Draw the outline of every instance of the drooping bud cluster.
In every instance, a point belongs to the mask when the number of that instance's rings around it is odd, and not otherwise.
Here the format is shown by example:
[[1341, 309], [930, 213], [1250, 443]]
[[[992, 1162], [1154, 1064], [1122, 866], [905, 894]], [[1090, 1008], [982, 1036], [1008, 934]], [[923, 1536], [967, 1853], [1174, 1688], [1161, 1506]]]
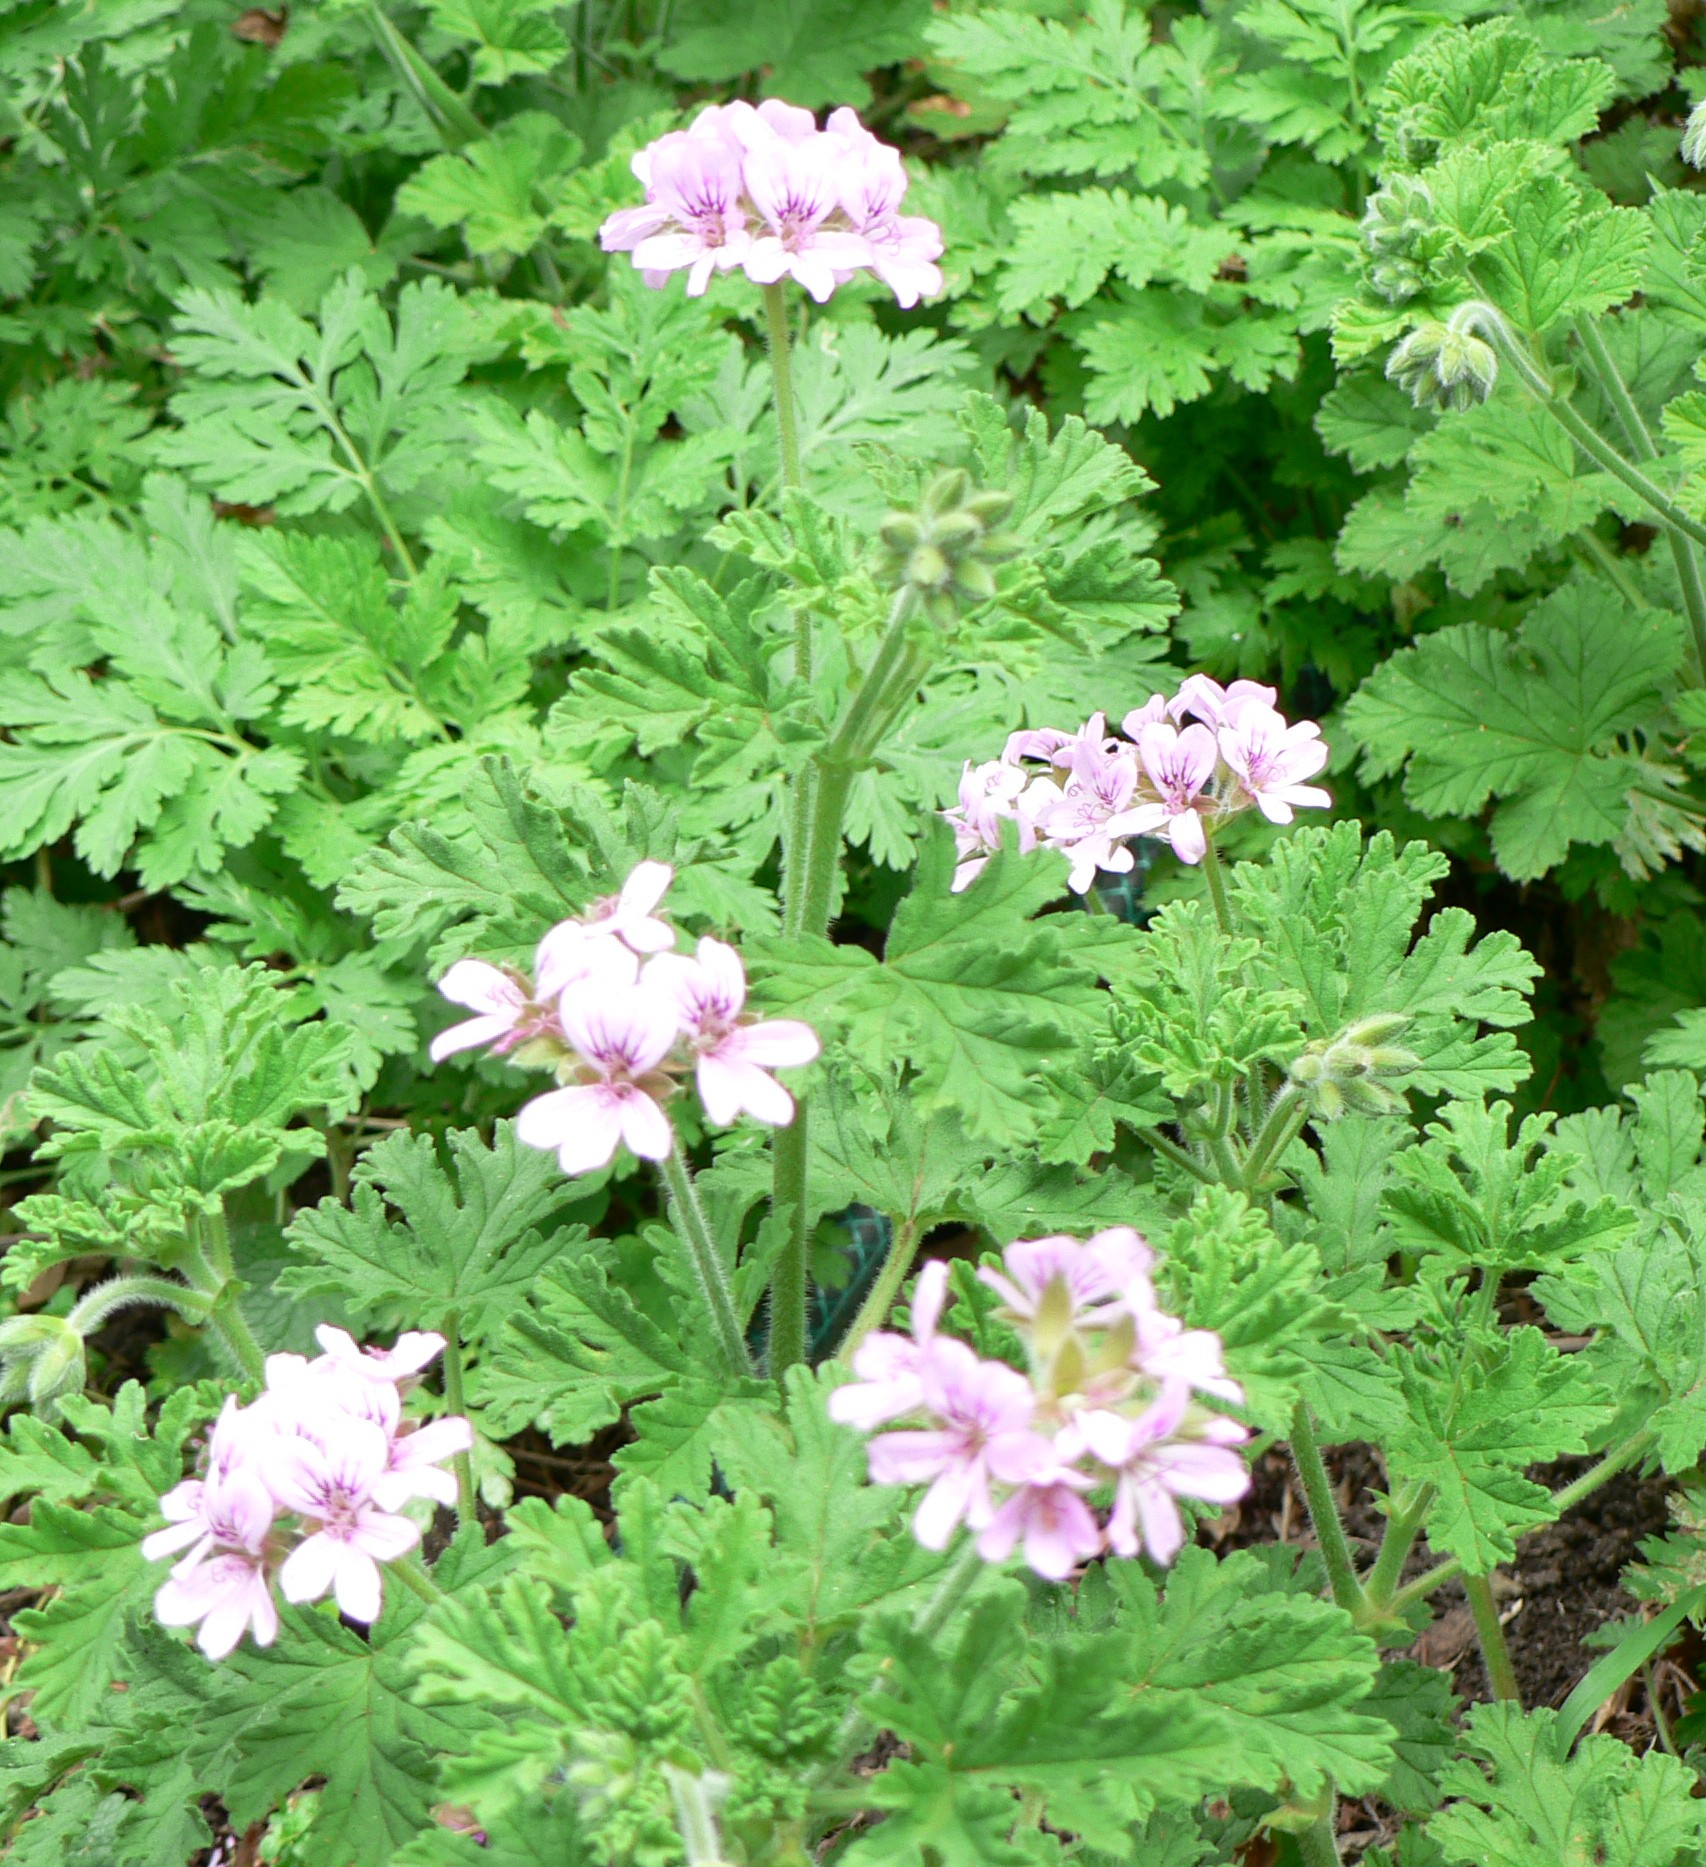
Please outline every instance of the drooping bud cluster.
[[1369, 278], [1372, 288], [1391, 303], [1402, 303], [1415, 296], [1425, 283], [1422, 262], [1428, 237], [1435, 233], [1434, 204], [1426, 183], [1419, 177], [1397, 175], [1370, 198], [1359, 230], [1370, 256]]
[[1075, 735], [1049, 727], [1012, 734], [1000, 760], [965, 767], [957, 806], [943, 813], [955, 830], [960, 860], [952, 883], [955, 893], [970, 885], [1000, 843], [1001, 823], [1010, 820], [1018, 824], [1020, 848], [1050, 847], [1068, 855], [1071, 890], [1083, 894], [1099, 870], [1124, 874], [1134, 866], [1128, 839], [1142, 835], [1164, 838], [1186, 864], [1202, 860], [1210, 828], [1217, 820], [1254, 806], [1273, 823], [1290, 823], [1296, 807], [1327, 807], [1332, 800], [1325, 790], [1305, 782], [1321, 770], [1330, 755], [1314, 722], [1290, 723], [1275, 709], [1276, 689], [1240, 679], [1225, 689], [1205, 675], [1193, 675], [1169, 698], [1158, 694], [1124, 717], [1124, 738], [1106, 733], [1105, 715], [1095, 714]]
[[1474, 329], [1485, 310], [1478, 302], [1458, 307], [1445, 322], [1430, 320], [1418, 326], [1396, 346], [1386, 365], [1386, 376], [1407, 393], [1418, 408], [1462, 410], [1488, 400], [1498, 379], [1498, 354]]
[[315, 1332], [324, 1352], [313, 1360], [289, 1353], [267, 1357], [265, 1390], [247, 1408], [230, 1398], [211, 1432], [205, 1476], [178, 1484], [160, 1500], [169, 1526], [144, 1538], [141, 1553], [150, 1560], [180, 1555], [154, 1600], [156, 1616], [164, 1626], [199, 1625], [198, 1644], [211, 1660], [226, 1657], [250, 1628], [260, 1646], [272, 1643], [279, 1625], [272, 1582], [290, 1603], [314, 1602], [331, 1592], [342, 1614], [362, 1623], [375, 1621], [383, 1604], [379, 1564], [406, 1555], [421, 1539], [417, 1526], [398, 1511], [411, 1498], [453, 1504], [457, 1485], [442, 1463], [474, 1443], [469, 1421], [451, 1415], [420, 1426], [402, 1419], [402, 1396], [445, 1344], [437, 1333], [406, 1332], [388, 1352], [361, 1347], [343, 1330], [323, 1325]]
[[978, 491], [965, 471], [956, 468], [938, 475], [924, 493], [917, 511], [891, 511], [878, 527], [885, 558], [879, 570], [896, 586], [912, 586], [932, 614], [951, 615], [955, 599], [976, 603], [995, 595], [994, 567], [1015, 554], [1018, 541], [995, 529], [1011, 506], [1011, 495], [1001, 490]]
[[744, 1112], [773, 1127], [793, 1121], [794, 1100], [769, 1071], [810, 1062], [820, 1053], [819, 1039], [807, 1024], [792, 1020], [753, 1021], [745, 1012], [747, 981], [738, 952], [712, 937], [700, 938], [694, 956], [674, 953], [675, 929], [654, 913], [674, 876], [670, 865], [644, 860], [631, 872], [618, 895], [599, 900], [583, 918], [559, 922], [539, 941], [532, 978], [473, 958], [457, 961], [438, 983], [442, 995], [478, 1014], [440, 1033], [430, 1048], [434, 1061], [481, 1045], [524, 1064], [552, 1068], [561, 1085], [522, 1106], [516, 1132], [527, 1145], [556, 1150], [563, 1172], [577, 1175], [606, 1165], [623, 1142], [642, 1159], [663, 1160], [675, 1142], [665, 1105], [690, 1070], [707, 1117], [720, 1127], [731, 1124]]
[[1406, 1075], [1421, 1066], [1417, 1053], [1392, 1043], [1412, 1022], [1407, 1012], [1372, 1015], [1349, 1026], [1330, 1039], [1312, 1044], [1289, 1065], [1289, 1081], [1307, 1097], [1311, 1116], [1330, 1121], [1349, 1111], [1375, 1116], [1400, 1111], [1406, 1106], [1403, 1094], [1380, 1079]]
[[965, 1342], [937, 1332], [947, 1281], [947, 1265], [932, 1262], [919, 1276], [911, 1307], [911, 1337], [880, 1331], [861, 1344], [852, 1363], [858, 1379], [829, 1396], [831, 1417], [864, 1431], [911, 1418], [918, 1427], [878, 1433], [867, 1447], [872, 1482], [928, 1486], [913, 1518], [914, 1534], [928, 1549], [945, 1549], [962, 1521], [975, 1533], [984, 1560], [1003, 1561], [1020, 1545], [1032, 1570], [1057, 1582], [1103, 1551], [1170, 1562], [1184, 1544], [1180, 1497], [1227, 1505], [1246, 1494], [1250, 1478], [1238, 1448], [1250, 1437], [1245, 1427], [1203, 1405], [1199, 1395], [1241, 1404], [1242, 1390], [1226, 1375], [1218, 1336], [1185, 1327], [1159, 1307], [1150, 1277], [1155, 1257], [1138, 1232], [1120, 1226], [1081, 1241], [1062, 1236], [1013, 1243], [1004, 1254], [1004, 1272], [982, 1267], [977, 1275], [1004, 1299], [999, 1313], [1026, 1343], [1027, 1371], [977, 1356]]
[[662, 286], [673, 272], [686, 269], [688, 295], [703, 294], [713, 272], [741, 268], [753, 282], [766, 286], [791, 276], [820, 303], [861, 269], [873, 273], [907, 309], [941, 290], [942, 233], [933, 220], [899, 213], [908, 184], [900, 152], [871, 135], [850, 108], [836, 109], [821, 131], [810, 111], [770, 99], [756, 107], [743, 101], [705, 107], [686, 131], [666, 134], [633, 156], [631, 167], [646, 190], [646, 204], [610, 215], [600, 231], [605, 251], [629, 251], [649, 286]]

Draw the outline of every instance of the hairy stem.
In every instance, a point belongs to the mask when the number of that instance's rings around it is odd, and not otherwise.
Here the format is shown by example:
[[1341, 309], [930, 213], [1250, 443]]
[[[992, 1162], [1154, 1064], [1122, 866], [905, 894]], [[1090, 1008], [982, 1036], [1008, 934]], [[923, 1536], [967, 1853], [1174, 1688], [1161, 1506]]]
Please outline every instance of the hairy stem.
[[1575, 409], [1528, 354], [1499, 313], [1488, 306], [1476, 324], [1500, 356], [1585, 453], [1630, 489], [1669, 527], [1695, 543], [1706, 545], [1706, 525], [1693, 517], [1597, 432]]
[[1201, 865], [1217, 922], [1222, 932], [1230, 937], [1235, 930], [1226, 889], [1224, 873], [1212, 836], [1207, 841]]
[[1336, 1604], [1354, 1614], [1364, 1608], [1364, 1596], [1339, 1514], [1338, 1507], [1316, 1437], [1307, 1405], [1301, 1399], [1295, 1406], [1291, 1426], [1291, 1449]]
[[1220, 1176], [1191, 1154], [1188, 1150], [1153, 1128], [1144, 1128], [1137, 1131], [1146, 1144], [1202, 1183], [1212, 1185], [1220, 1184]]
[[1288, 1084], [1275, 1095], [1260, 1130], [1253, 1141], [1243, 1169], [1243, 1185], [1251, 1195], [1258, 1193], [1264, 1176], [1271, 1164], [1281, 1156], [1301, 1129], [1308, 1114], [1301, 1095], [1294, 1085]]
[[1520, 1703], [1520, 1691], [1491, 1586], [1490, 1575], [1466, 1573], [1461, 1577], [1475, 1625], [1491, 1689], [1495, 1698]]
[[[1584, 314], [1576, 320], [1576, 332], [1603, 390], [1616, 413], [1629, 448], [1638, 460], [1656, 460], [1659, 449], [1594, 320]], [[1671, 528], [1666, 530], [1701, 673], [1706, 677], [1706, 585], [1693, 541]]]
[[[801, 490], [803, 485], [790, 354], [790, 337], [784, 286], [778, 281], [763, 287], [768, 355], [771, 370], [779, 434], [781, 485], [786, 490]], [[810, 610], [802, 605], [796, 609], [793, 617], [796, 672], [808, 684], [813, 678], [814, 651]]]
[[137, 1274], [116, 1276], [90, 1289], [67, 1314], [67, 1323], [85, 1338], [95, 1334], [108, 1318], [124, 1308], [145, 1305], [171, 1309], [195, 1325], [205, 1322], [212, 1300], [207, 1293], [164, 1277]]
[[383, 1573], [399, 1580], [413, 1593], [430, 1605], [436, 1605], [448, 1599], [446, 1593], [433, 1582], [424, 1565], [410, 1556], [386, 1564]]
[[809, 1111], [804, 1102], [800, 1102], [792, 1125], [775, 1131], [772, 1142], [773, 1186], [773, 1212], [787, 1224], [787, 1234], [779, 1250], [769, 1293], [768, 1368], [778, 1380], [789, 1368], [805, 1360], [806, 1348], [807, 1266], [809, 1251], [808, 1215]]
[[1305, 1829], [1297, 1832], [1296, 1839], [1299, 1854], [1306, 1867], [1341, 1867], [1342, 1858], [1337, 1845], [1335, 1813], [1331, 1811], [1317, 1818]]
[[232, 1284], [221, 1296], [206, 1316], [204, 1326], [233, 1365], [247, 1378], [258, 1382], [264, 1378], [264, 1356], [237, 1304], [236, 1287]]
[[884, 1322], [915, 1259], [919, 1238], [916, 1226], [911, 1221], [894, 1227], [887, 1255], [838, 1352], [838, 1359], [849, 1361], [867, 1334]]
[[369, 23], [387, 62], [451, 149], [459, 148], [486, 135], [485, 127], [386, 15], [379, 0], [371, 0], [368, 9]]
[[693, 1281], [701, 1297], [721, 1359], [729, 1372], [750, 1373], [751, 1364], [734, 1306], [732, 1292], [708, 1222], [685, 1161], [677, 1145], [659, 1166], [676, 1232], [685, 1246]]
[[[460, 1329], [460, 1313], [453, 1310], [444, 1319], [445, 1348], [443, 1354], [445, 1396], [450, 1414], [466, 1417], [464, 1366]], [[457, 1520], [459, 1529], [465, 1529], [478, 1523], [471, 1454], [467, 1449], [454, 1453], [452, 1462], [457, 1484]]]
[[1364, 1583], [1369, 1612], [1378, 1613], [1390, 1605], [1406, 1560], [1423, 1526], [1434, 1495], [1434, 1487], [1424, 1482], [1409, 1488], [1401, 1500], [1395, 1500], [1384, 1531], [1376, 1560]]
[[935, 1591], [914, 1617], [914, 1630], [927, 1639], [933, 1639], [939, 1635], [984, 1565], [978, 1551], [975, 1537], [969, 1533], [954, 1561], [944, 1574]]

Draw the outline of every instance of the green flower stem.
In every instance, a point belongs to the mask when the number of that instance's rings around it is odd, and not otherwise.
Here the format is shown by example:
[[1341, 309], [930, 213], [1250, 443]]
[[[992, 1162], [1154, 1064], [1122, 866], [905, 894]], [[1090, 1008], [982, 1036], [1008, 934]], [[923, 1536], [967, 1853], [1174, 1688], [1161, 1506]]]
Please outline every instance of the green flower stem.
[[[1600, 1459], [1588, 1472], [1553, 1494], [1554, 1517], [1561, 1517], [1617, 1473], [1645, 1455], [1655, 1443], [1656, 1435], [1650, 1428], [1642, 1428]], [[1390, 1603], [1393, 1613], [1401, 1614], [1415, 1603], [1425, 1599], [1462, 1572], [1461, 1560], [1452, 1558], [1438, 1564], [1396, 1591]]]
[[204, 1327], [220, 1346], [229, 1361], [248, 1379], [259, 1382], [264, 1378], [264, 1356], [238, 1306], [235, 1283], [227, 1287], [205, 1318]]
[[430, 1605], [437, 1605], [450, 1598], [432, 1580], [425, 1567], [411, 1556], [385, 1564], [385, 1573], [399, 1580], [413, 1593]]
[[110, 1316], [125, 1308], [143, 1305], [172, 1309], [194, 1324], [204, 1323], [214, 1300], [205, 1292], [167, 1278], [138, 1274], [117, 1276], [89, 1290], [67, 1314], [67, 1323], [85, 1338], [95, 1334]]
[[1226, 889], [1224, 871], [1211, 834], [1207, 840], [1201, 865], [1217, 922], [1222, 932], [1228, 936], [1234, 933], [1234, 924]]
[[1377, 1616], [1390, 1607], [1404, 1564], [1424, 1524], [1435, 1493], [1432, 1485], [1419, 1483], [1407, 1488], [1403, 1498], [1395, 1501], [1384, 1532], [1377, 1558], [1364, 1583], [1369, 1613]]
[[[1649, 429], [1593, 319], [1583, 314], [1576, 321], [1577, 334], [1603, 389], [1617, 415], [1629, 448], [1639, 461], [1656, 460], [1659, 451]], [[1666, 529], [1701, 672], [1706, 677], [1706, 586], [1693, 542], [1670, 528]]]
[[1307, 1405], [1301, 1400], [1295, 1405], [1291, 1426], [1291, 1448], [1329, 1580], [1334, 1601], [1349, 1612], [1359, 1613], [1365, 1609], [1365, 1598], [1338, 1512], [1338, 1507], [1316, 1437]]
[[1258, 1194], [1266, 1171], [1283, 1153], [1300, 1131], [1307, 1116], [1307, 1106], [1296, 1086], [1288, 1083], [1274, 1097], [1262, 1126], [1252, 1144], [1243, 1169], [1243, 1185], [1251, 1195]]
[[750, 1373], [751, 1367], [728, 1279], [686, 1164], [677, 1145], [660, 1165], [660, 1173], [667, 1191], [671, 1215], [677, 1235], [685, 1245], [691, 1273], [702, 1300], [723, 1363], [730, 1373]]
[[1706, 545], [1706, 525], [1689, 514], [1594, 429], [1569, 403], [1516, 339], [1501, 315], [1487, 306], [1488, 315], [1480, 318], [1477, 325], [1497, 352], [1581, 449], [1639, 497], [1666, 525], [1696, 544]]
[[913, 1630], [926, 1639], [933, 1640], [939, 1635], [985, 1565], [978, 1552], [975, 1536], [968, 1534], [953, 1562], [944, 1574], [935, 1591], [914, 1616]]
[[[827, 931], [841, 859], [842, 824], [852, 783], [869, 760], [922, 673], [922, 659], [908, 644], [907, 627], [916, 594], [908, 587], [897, 593], [883, 637], [828, 746], [814, 759], [809, 828], [802, 845], [795, 831], [788, 864], [788, 899], [784, 905], [784, 930], [794, 935], [822, 935]], [[810, 1209], [808, 1204], [809, 1106], [801, 1100], [792, 1125], [777, 1132], [772, 1144], [774, 1213], [786, 1216], [788, 1230], [778, 1256], [770, 1290], [769, 1370], [776, 1377], [805, 1358]], [[796, 895], [793, 849], [804, 848], [803, 877]]]
[[370, 0], [368, 16], [374, 35], [388, 63], [450, 147], [456, 149], [486, 136], [486, 128], [386, 15], [379, 0]]
[[1495, 1698], [1520, 1703], [1520, 1691], [1488, 1575], [1465, 1573], [1462, 1579], [1475, 1625], [1492, 1692]]
[[[783, 490], [803, 490], [803, 483], [790, 355], [790, 337], [784, 286], [779, 281], [763, 287], [768, 354], [772, 375], [780, 445], [780, 476]], [[809, 684], [813, 677], [814, 652], [810, 611], [803, 605], [794, 611], [795, 668], [801, 680]]]
[[1299, 1854], [1306, 1867], [1341, 1867], [1342, 1861], [1336, 1838], [1336, 1811], [1330, 1810], [1295, 1835]]
[[838, 1360], [849, 1361], [867, 1334], [885, 1321], [903, 1282], [912, 1268], [919, 1242], [916, 1224], [909, 1222], [894, 1227], [887, 1255], [838, 1352]]
[[1137, 1131], [1146, 1144], [1202, 1183], [1210, 1185], [1220, 1185], [1220, 1176], [1191, 1154], [1188, 1150], [1153, 1128], [1144, 1128]]
[[[445, 1397], [450, 1414], [466, 1417], [465, 1375], [460, 1328], [460, 1313], [453, 1310], [443, 1320], [445, 1347], [443, 1354]], [[452, 1462], [457, 1484], [457, 1519], [459, 1530], [478, 1524], [471, 1455], [468, 1450], [454, 1453]]]

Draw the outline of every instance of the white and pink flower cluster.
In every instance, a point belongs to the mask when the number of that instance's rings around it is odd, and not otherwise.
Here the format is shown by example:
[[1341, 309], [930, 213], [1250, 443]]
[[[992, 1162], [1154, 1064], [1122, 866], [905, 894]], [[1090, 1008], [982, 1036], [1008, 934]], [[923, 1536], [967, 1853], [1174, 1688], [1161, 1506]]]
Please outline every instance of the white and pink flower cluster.
[[150, 1561], [183, 1552], [155, 1596], [155, 1614], [164, 1626], [199, 1626], [198, 1644], [211, 1660], [228, 1656], [249, 1628], [263, 1647], [275, 1638], [280, 1620], [270, 1587], [275, 1576], [286, 1601], [303, 1604], [332, 1593], [342, 1614], [366, 1624], [377, 1619], [383, 1602], [379, 1563], [402, 1557], [418, 1543], [421, 1533], [399, 1508], [417, 1497], [454, 1504], [457, 1484], [442, 1462], [473, 1446], [473, 1428], [459, 1415], [420, 1424], [402, 1418], [402, 1395], [445, 1345], [442, 1335], [405, 1332], [389, 1352], [360, 1347], [345, 1331], [324, 1325], [315, 1332], [324, 1352], [314, 1359], [282, 1353], [267, 1357], [265, 1390], [246, 1408], [229, 1398], [210, 1436], [206, 1476], [180, 1483], [160, 1500], [169, 1526], [144, 1538], [141, 1551]]
[[[976, 1355], [965, 1342], [938, 1332], [948, 1266], [933, 1262], [919, 1275], [911, 1307], [911, 1338], [882, 1331], [867, 1338], [853, 1358], [857, 1380], [829, 1396], [831, 1417], [865, 1431], [907, 1418], [922, 1424], [874, 1436], [868, 1448], [870, 1478], [877, 1483], [927, 1485], [912, 1525], [920, 1544], [944, 1550], [963, 1521], [976, 1535], [985, 1560], [1004, 1561], [1020, 1544], [1033, 1571], [1058, 1582], [1104, 1550], [1131, 1558], [1145, 1548], [1157, 1562], [1170, 1563], [1184, 1542], [1180, 1497], [1228, 1505], [1246, 1494], [1250, 1478], [1238, 1447], [1250, 1437], [1245, 1427], [1201, 1404], [1201, 1394], [1238, 1404], [1243, 1392], [1226, 1374], [1217, 1335], [1185, 1327], [1159, 1307], [1150, 1277], [1154, 1256], [1138, 1232], [1120, 1226], [1081, 1242], [1064, 1235], [1014, 1243], [1006, 1249], [1004, 1273], [982, 1267], [977, 1275], [1004, 1299], [1000, 1313], [1026, 1341], [1029, 1372]], [[1097, 1495], [1111, 1499], [1103, 1520], [1091, 1506]]]
[[478, 1014], [440, 1033], [430, 1048], [435, 1061], [478, 1046], [555, 1069], [562, 1085], [524, 1104], [516, 1128], [525, 1144], [556, 1151], [563, 1171], [574, 1176], [605, 1166], [623, 1142], [641, 1159], [664, 1160], [675, 1138], [665, 1107], [681, 1075], [691, 1069], [705, 1114], [718, 1126], [731, 1125], [743, 1112], [772, 1127], [792, 1122], [794, 1101], [770, 1071], [812, 1062], [822, 1047], [810, 1026], [795, 1020], [754, 1021], [744, 1012], [748, 984], [738, 952], [723, 942], [704, 936], [691, 956], [674, 952], [675, 930], [655, 912], [674, 876], [670, 865], [644, 860], [630, 874], [618, 895], [599, 900], [583, 918], [557, 923], [539, 942], [532, 979], [474, 958], [457, 961], [438, 983], [442, 995]]
[[1017, 822], [1021, 850], [1047, 846], [1065, 853], [1071, 864], [1069, 887], [1083, 895], [1099, 870], [1126, 874], [1135, 863], [1127, 839], [1143, 835], [1166, 839], [1182, 862], [1200, 862], [1214, 821], [1253, 806], [1273, 823], [1290, 823], [1295, 807], [1329, 807], [1327, 791], [1305, 782], [1320, 772], [1330, 755], [1315, 722], [1289, 723], [1274, 705], [1276, 689], [1242, 679], [1225, 688], [1205, 675], [1192, 675], [1171, 699], [1159, 694], [1124, 716], [1122, 737], [1107, 733], [1105, 715], [1097, 713], [1075, 734], [1047, 727], [1012, 733], [1000, 759], [964, 768], [957, 805], [943, 814], [955, 829], [959, 857], [953, 891], [968, 887], [1000, 844], [1002, 822]]
[[646, 204], [611, 214], [600, 231], [605, 251], [629, 251], [649, 286], [662, 286], [673, 271], [686, 270], [688, 295], [704, 293], [712, 272], [741, 268], [753, 282], [766, 286], [791, 276], [820, 303], [860, 270], [868, 270], [890, 288], [903, 308], [941, 290], [942, 233], [933, 220], [899, 213], [908, 184], [900, 153], [868, 132], [851, 108], [836, 109], [820, 131], [811, 111], [771, 99], [755, 107], [743, 101], [704, 108], [688, 130], [668, 133], [634, 155], [631, 167], [646, 190]]

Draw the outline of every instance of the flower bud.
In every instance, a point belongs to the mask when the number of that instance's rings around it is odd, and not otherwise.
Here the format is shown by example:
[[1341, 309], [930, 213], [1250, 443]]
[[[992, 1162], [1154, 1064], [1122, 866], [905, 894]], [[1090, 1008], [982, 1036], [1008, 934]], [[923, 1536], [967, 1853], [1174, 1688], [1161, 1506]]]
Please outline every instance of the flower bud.
[[1407, 1013], [1373, 1014], [1350, 1025], [1331, 1038], [1311, 1045], [1289, 1065], [1288, 1080], [1306, 1097], [1313, 1118], [1331, 1121], [1348, 1110], [1369, 1114], [1391, 1113], [1404, 1106], [1401, 1094], [1378, 1079], [1404, 1075], [1420, 1067], [1420, 1058], [1411, 1050], [1382, 1041], [1401, 1032], [1411, 1021]]
[[54, 1417], [63, 1396], [81, 1393], [86, 1381], [86, 1356], [82, 1335], [67, 1319], [52, 1314], [14, 1316], [0, 1324], [0, 1404], [14, 1404], [27, 1399], [34, 1409], [48, 1419]]
[[1499, 359], [1491, 346], [1454, 318], [1449, 324], [1432, 320], [1416, 328], [1396, 347], [1386, 366], [1386, 376], [1409, 393], [1417, 408], [1464, 409], [1486, 400], [1496, 383]]
[[879, 526], [879, 536], [883, 544], [892, 552], [903, 555], [913, 550], [924, 540], [924, 525], [915, 513], [896, 511], [887, 515]]
[[1689, 166], [1698, 169], [1706, 168], [1706, 99], [1695, 106], [1687, 121], [1681, 142], [1679, 152], [1682, 161]]
[[1371, 197], [1359, 227], [1367, 251], [1376, 259], [1413, 259], [1415, 246], [1433, 227], [1433, 201], [1426, 183], [1419, 177], [1397, 175]]
[[884, 551], [884, 573], [898, 585], [911, 585], [942, 619], [950, 618], [955, 600], [977, 603], [989, 600], [997, 589], [992, 567], [1017, 553], [1018, 540], [989, 528], [1011, 509], [1011, 496], [998, 489], [977, 491], [965, 470], [954, 469], [937, 476], [924, 491], [917, 510], [890, 512], [878, 525], [878, 536]]
[[947, 469], [938, 475], [925, 490], [921, 502], [924, 513], [933, 517], [953, 512], [962, 505], [971, 492], [971, 480], [963, 468]]

